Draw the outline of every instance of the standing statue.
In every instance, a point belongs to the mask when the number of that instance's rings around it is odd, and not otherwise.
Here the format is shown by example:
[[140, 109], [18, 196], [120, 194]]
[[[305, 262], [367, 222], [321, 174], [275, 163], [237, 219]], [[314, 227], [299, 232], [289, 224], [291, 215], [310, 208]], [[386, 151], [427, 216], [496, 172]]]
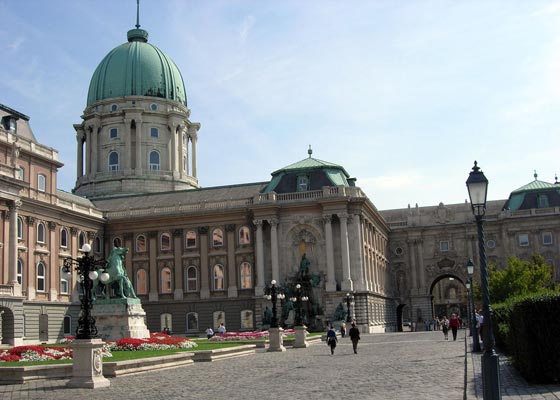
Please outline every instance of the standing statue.
[[343, 303], [341, 301], [337, 307], [334, 314], [333, 319], [333, 321], [345, 321], [346, 319], [347, 312], [345, 308]]
[[93, 289], [92, 287], [93, 298], [95, 301], [95, 294], [99, 285], [101, 276], [104, 272], [108, 274], [108, 279], [101, 283], [106, 284], [105, 295], [106, 300], [110, 298], [110, 291], [106, 288], [112, 283], [116, 283], [116, 293], [121, 298], [136, 298], [136, 296], [132, 285], [126, 273], [123, 263], [124, 257], [128, 253], [128, 248], [114, 247], [106, 261], [105, 268], [101, 268], [97, 270], [98, 276], [93, 282]]
[[271, 310], [267, 305], [264, 311], [263, 319], [262, 323], [265, 325], [270, 325], [272, 320], [272, 312]]
[[302, 256], [300, 263], [299, 272], [300, 276], [307, 276], [309, 273], [310, 261], [306, 258], [306, 254], [305, 252]]

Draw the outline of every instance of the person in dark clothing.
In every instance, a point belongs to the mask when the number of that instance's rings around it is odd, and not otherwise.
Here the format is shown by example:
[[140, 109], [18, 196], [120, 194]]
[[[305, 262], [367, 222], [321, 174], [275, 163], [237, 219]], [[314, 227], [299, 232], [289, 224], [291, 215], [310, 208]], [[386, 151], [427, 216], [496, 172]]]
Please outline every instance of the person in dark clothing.
[[357, 354], [357, 348], [358, 342], [360, 339], [360, 333], [354, 322], [353, 322], [349, 331], [349, 336], [352, 342], [353, 348], [354, 353]]
[[334, 350], [337, 344], [337, 340], [336, 333], [332, 325], [331, 325], [327, 333], [327, 336], [326, 341], [331, 350], [331, 355], [335, 354], [334, 353]]

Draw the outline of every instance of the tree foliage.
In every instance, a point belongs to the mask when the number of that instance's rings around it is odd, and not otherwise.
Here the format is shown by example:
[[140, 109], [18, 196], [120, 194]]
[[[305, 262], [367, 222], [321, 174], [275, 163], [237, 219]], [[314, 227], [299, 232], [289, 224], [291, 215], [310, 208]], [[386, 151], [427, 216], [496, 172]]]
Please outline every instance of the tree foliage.
[[494, 265], [489, 265], [489, 290], [492, 303], [499, 303], [503, 302], [509, 298], [532, 293], [536, 293], [545, 290], [555, 290], [558, 286], [554, 283], [553, 274], [553, 268], [547, 264], [542, 255], [534, 254], [528, 262], [515, 257], [509, 257], [507, 268], [500, 270]]

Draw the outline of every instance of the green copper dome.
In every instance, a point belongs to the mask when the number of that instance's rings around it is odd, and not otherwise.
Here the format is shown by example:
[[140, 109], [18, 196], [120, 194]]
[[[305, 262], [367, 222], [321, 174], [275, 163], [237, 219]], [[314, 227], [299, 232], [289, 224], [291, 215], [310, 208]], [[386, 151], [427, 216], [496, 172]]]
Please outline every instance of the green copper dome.
[[128, 42], [117, 47], [107, 54], [96, 69], [91, 80], [88, 95], [87, 106], [99, 101], [111, 98], [126, 96], [147, 96], [168, 99], [186, 105], [187, 103], [183, 79], [179, 70], [176, 65], [166, 54], [156, 47], [148, 43], [148, 32], [139, 28], [128, 31]]

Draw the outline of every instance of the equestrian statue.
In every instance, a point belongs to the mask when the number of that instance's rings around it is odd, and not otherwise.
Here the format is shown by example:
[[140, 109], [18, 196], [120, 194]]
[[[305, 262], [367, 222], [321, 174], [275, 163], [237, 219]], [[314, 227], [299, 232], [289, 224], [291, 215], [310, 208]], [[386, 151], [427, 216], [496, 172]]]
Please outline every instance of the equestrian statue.
[[114, 247], [111, 251], [106, 261], [104, 268], [100, 268], [97, 270], [98, 276], [93, 282], [92, 292], [94, 301], [100, 281], [105, 287], [105, 299], [110, 299], [110, 292], [109, 287], [111, 283], [117, 296], [121, 298], [137, 298], [132, 285], [126, 273], [126, 270], [123, 265], [124, 258], [128, 251], [128, 248]]

